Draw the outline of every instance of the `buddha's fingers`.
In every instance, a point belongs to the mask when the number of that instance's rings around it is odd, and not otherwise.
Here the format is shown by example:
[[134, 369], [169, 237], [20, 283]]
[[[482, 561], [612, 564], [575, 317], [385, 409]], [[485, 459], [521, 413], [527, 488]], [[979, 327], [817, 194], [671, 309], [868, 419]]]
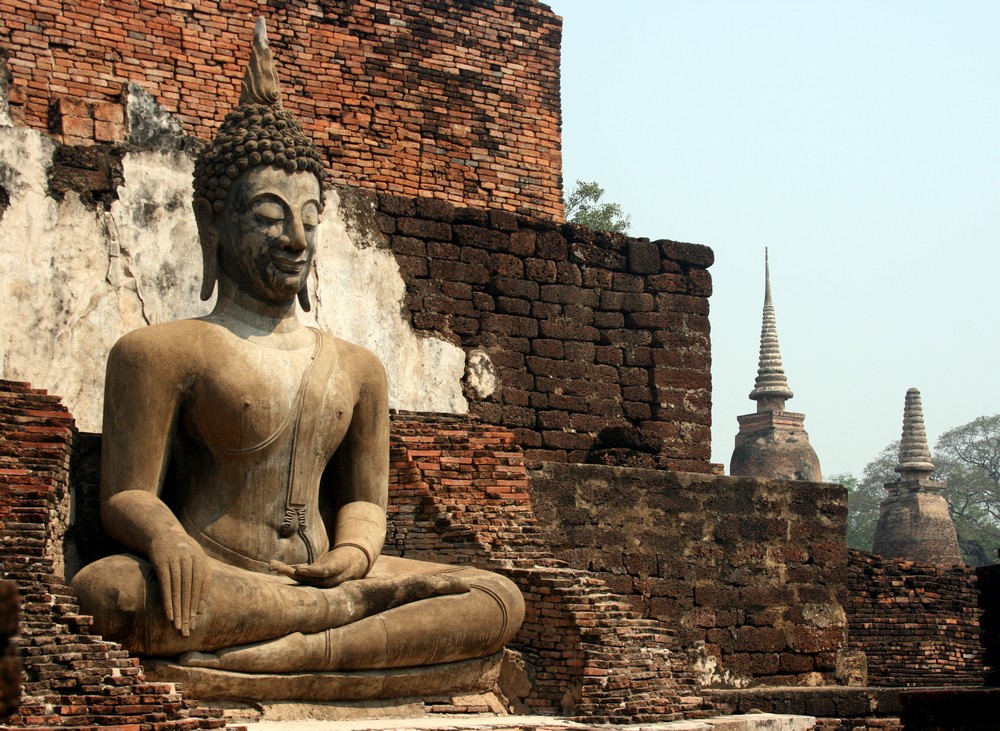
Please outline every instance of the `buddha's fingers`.
[[277, 560], [271, 560], [269, 563], [269, 568], [272, 572], [292, 578], [294, 578], [297, 571], [295, 567]]
[[168, 622], [174, 623], [175, 619], [174, 602], [174, 589], [169, 564], [162, 566], [158, 564], [155, 567], [160, 586], [162, 598], [165, 612]]
[[190, 635], [191, 621], [193, 617], [192, 606], [193, 578], [194, 568], [189, 557], [183, 556], [180, 560], [180, 615], [180, 629], [182, 636], [186, 637]]

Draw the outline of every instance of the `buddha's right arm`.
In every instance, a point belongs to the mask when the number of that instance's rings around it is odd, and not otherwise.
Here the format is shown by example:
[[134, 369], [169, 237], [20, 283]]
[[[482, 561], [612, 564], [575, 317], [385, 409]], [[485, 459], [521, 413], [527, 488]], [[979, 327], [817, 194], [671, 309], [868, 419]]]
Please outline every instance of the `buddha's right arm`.
[[[147, 557], [160, 583], [166, 616], [182, 634], [187, 635], [202, 607], [207, 585], [208, 561], [202, 549], [183, 529], [177, 517], [159, 497], [168, 457], [168, 447], [177, 421], [186, 375], [183, 371], [185, 360], [171, 330], [148, 328], [127, 335], [118, 341], [109, 356], [105, 389], [104, 427], [102, 440], [101, 501], [102, 522], [110, 535], [134, 551]], [[184, 344], [190, 353], [190, 341]]]

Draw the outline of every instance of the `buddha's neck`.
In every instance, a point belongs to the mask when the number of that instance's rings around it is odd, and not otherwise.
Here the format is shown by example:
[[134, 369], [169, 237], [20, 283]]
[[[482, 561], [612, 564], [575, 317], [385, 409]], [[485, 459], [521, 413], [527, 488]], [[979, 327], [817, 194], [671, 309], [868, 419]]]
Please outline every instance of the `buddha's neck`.
[[270, 335], [287, 336], [303, 331], [303, 326], [296, 317], [296, 298], [284, 303], [268, 303], [255, 298], [238, 289], [228, 277], [220, 273], [218, 284], [218, 295], [216, 304], [211, 314], [206, 318], [225, 325], [234, 332], [248, 339], [265, 338]]

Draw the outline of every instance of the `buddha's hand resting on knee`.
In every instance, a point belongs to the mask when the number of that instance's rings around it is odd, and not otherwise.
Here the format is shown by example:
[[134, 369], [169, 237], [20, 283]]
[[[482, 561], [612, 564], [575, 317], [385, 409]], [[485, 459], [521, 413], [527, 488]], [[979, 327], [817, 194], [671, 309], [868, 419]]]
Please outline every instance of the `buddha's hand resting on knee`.
[[369, 569], [368, 556], [364, 551], [352, 545], [347, 545], [333, 548], [311, 564], [288, 565], [273, 559], [270, 563], [271, 570], [291, 578], [302, 584], [322, 588], [332, 588], [346, 581], [363, 578]]
[[176, 530], [167, 530], [156, 536], [150, 543], [148, 558], [155, 571], [160, 587], [166, 616], [181, 635], [187, 637], [197, 625], [197, 616], [205, 611], [209, 569], [208, 560], [201, 546], [185, 532]]

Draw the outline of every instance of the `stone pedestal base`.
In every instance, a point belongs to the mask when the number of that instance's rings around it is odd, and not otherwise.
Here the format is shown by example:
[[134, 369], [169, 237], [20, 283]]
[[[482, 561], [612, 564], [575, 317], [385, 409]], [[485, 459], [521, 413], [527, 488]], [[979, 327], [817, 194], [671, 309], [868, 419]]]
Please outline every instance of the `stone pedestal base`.
[[503, 651], [485, 658], [423, 667], [351, 672], [312, 672], [281, 674], [254, 674], [181, 666], [169, 660], [151, 658], [143, 659], [142, 663], [147, 679], [158, 682], [181, 683], [186, 697], [207, 701], [221, 699], [240, 701], [357, 701], [377, 699], [417, 698], [455, 693], [473, 693], [490, 691], [496, 688], [503, 656]]

